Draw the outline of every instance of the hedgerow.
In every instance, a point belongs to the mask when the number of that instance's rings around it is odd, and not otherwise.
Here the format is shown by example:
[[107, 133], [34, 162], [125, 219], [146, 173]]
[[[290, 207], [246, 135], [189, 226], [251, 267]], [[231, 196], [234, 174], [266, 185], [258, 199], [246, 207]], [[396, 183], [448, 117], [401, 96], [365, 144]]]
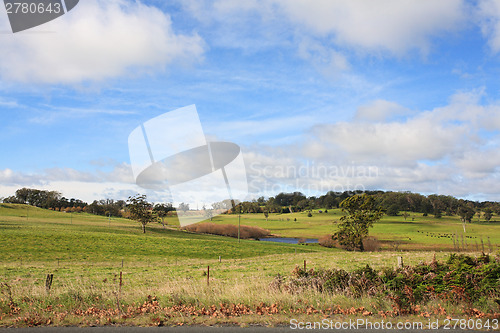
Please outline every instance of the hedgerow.
[[445, 263], [434, 260], [429, 263], [421, 263], [414, 266], [407, 266], [396, 268], [386, 268], [379, 270], [375, 270], [368, 265], [350, 272], [340, 269], [305, 269], [297, 266], [289, 277], [277, 276], [271, 284], [272, 287], [291, 293], [298, 293], [307, 289], [311, 289], [325, 293], [340, 293], [350, 297], [375, 296], [382, 296], [392, 300], [396, 309], [402, 314], [413, 313], [416, 305], [422, 305], [431, 300], [440, 300], [472, 308], [475, 303], [491, 299], [500, 299], [500, 257], [493, 258], [489, 255], [482, 255], [477, 258], [465, 255], [452, 254]]

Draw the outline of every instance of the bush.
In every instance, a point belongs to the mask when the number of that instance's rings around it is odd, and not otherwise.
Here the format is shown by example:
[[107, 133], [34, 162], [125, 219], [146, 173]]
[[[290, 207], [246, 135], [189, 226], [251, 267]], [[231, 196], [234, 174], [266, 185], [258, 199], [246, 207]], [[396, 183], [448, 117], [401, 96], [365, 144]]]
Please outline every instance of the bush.
[[337, 247], [337, 243], [332, 239], [332, 235], [326, 235], [318, 239], [318, 243], [319, 245], [324, 247], [331, 248]]
[[368, 237], [366, 237], [363, 241], [364, 250], [366, 251], [375, 252], [380, 250], [380, 244], [377, 238], [372, 236]]
[[[375, 252], [380, 251], [381, 246], [380, 243], [376, 237], [371, 236], [363, 239], [363, 242], [364, 250], [370, 252]], [[318, 244], [321, 246], [329, 248], [338, 248], [350, 250], [348, 248], [339, 244], [338, 241], [334, 240], [330, 234], [322, 237], [318, 239]]]
[[[237, 238], [238, 236], [238, 226], [229, 224], [223, 225], [216, 224], [212, 223], [200, 223], [183, 227], [182, 230], [185, 230], [196, 233], [212, 234]], [[240, 238], [245, 239], [257, 239], [265, 237], [270, 235], [270, 231], [257, 227], [248, 226], [244, 225], [240, 225]]]
[[273, 288], [279, 283], [279, 289], [287, 292], [296, 293], [309, 289], [320, 292], [339, 293], [352, 297], [373, 296], [380, 296], [388, 298], [394, 302], [394, 308], [401, 314], [410, 314], [415, 313], [417, 306], [433, 300], [439, 300], [465, 306], [470, 309], [478, 303], [482, 302], [486, 299], [498, 299], [500, 295], [500, 259], [494, 260], [489, 255], [483, 255], [477, 258], [463, 255], [451, 255], [446, 263], [440, 263], [435, 260], [429, 263], [423, 263], [413, 266], [407, 266], [400, 268], [385, 268], [378, 271], [374, 270], [369, 265], [351, 272], [335, 269], [312, 269], [306, 270], [297, 266], [292, 272], [290, 277], [279, 276], [279, 281], [273, 281]]

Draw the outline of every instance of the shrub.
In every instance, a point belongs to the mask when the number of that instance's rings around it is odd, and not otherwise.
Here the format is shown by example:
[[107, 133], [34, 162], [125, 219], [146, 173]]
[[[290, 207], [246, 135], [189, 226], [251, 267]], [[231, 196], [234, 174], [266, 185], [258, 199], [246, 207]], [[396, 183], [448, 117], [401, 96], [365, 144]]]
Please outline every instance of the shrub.
[[[340, 245], [339, 242], [332, 238], [332, 235], [326, 235], [318, 239], [319, 246], [323, 246], [329, 248], [339, 248], [349, 250], [351, 250], [345, 246]], [[380, 243], [376, 237], [371, 236], [363, 239], [363, 244], [365, 252], [366, 251], [374, 252], [379, 251], [381, 247]]]
[[366, 237], [363, 241], [364, 250], [373, 252], [381, 250], [380, 249], [380, 244], [377, 238], [372, 236], [368, 237]]
[[328, 234], [330, 235], [326, 235], [318, 239], [318, 244], [321, 246], [329, 248], [333, 248], [337, 246], [336, 242], [332, 239], [332, 235]]
[[465, 306], [470, 309], [478, 302], [482, 302], [486, 299], [498, 299], [500, 295], [500, 261], [491, 259], [489, 255], [483, 255], [477, 258], [461, 255], [451, 255], [446, 263], [440, 263], [435, 260], [429, 263], [423, 263], [413, 266], [407, 266], [400, 268], [385, 268], [378, 271], [372, 269], [369, 265], [351, 272], [335, 269], [304, 269], [297, 266], [292, 272], [290, 277], [279, 276], [279, 281], [275, 279], [272, 284], [274, 288], [278, 283], [280, 290], [292, 293], [298, 293], [308, 289], [320, 292], [339, 293], [354, 297], [371, 296], [386, 297], [394, 302], [394, 308], [401, 314], [411, 314], [416, 312], [417, 306], [436, 299]]
[[[186, 230], [191, 232], [209, 234], [219, 235], [237, 238], [238, 236], [238, 226], [234, 225], [227, 224], [223, 225], [211, 223], [200, 223], [183, 227], [182, 230]], [[257, 239], [265, 237], [270, 235], [270, 231], [257, 227], [248, 226], [244, 225], [240, 225], [240, 238], [245, 239]]]

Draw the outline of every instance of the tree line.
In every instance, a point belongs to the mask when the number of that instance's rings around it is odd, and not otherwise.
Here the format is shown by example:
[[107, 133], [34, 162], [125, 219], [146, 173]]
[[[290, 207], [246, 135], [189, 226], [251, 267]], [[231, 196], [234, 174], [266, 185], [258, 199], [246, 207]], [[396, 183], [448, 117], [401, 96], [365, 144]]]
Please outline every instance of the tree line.
[[364, 193], [373, 198], [374, 202], [386, 214], [391, 216], [404, 215], [408, 212], [421, 213], [425, 216], [432, 215], [436, 218], [457, 215], [467, 222], [471, 223], [474, 217], [480, 217], [487, 221], [491, 219], [493, 214], [500, 215], [500, 203], [491, 201], [482, 202], [459, 199], [451, 196], [432, 194], [427, 196], [418, 193], [406, 192], [378, 191], [355, 191], [336, 192], [330, 191], [324, 195], [307, 197], [302, 192], [280, 193], [274, 197], [267, 198], [261, 197], [255, 200], [242, 202], [237, 205], [236, 209], [231, 210], [231, 213], [284, 213], [308, 211], [315, 209], [325, 209], [340, 208], [341, 203], [346, 199], [358, 194]]
[[16, 190], [15, 195], [3, 198], [3, 203], [25, 204], [46, 209], [59, 210], [65, 210], [68, 208], [80, 208], [82, 211], [87, 205], [87, 203], [75, 198], [68, 199], [62, 196], [61, 192], [26, 188]]
[[[85, 212], [91, 214], [105, 216], [122, 217], [129, 218], [134, 211], [130, 208], [138, 202], [131, 199], [136, 197], [130, 197], [127, 201], [123, 200], [105, 199], [95, 200], [90, 204], [75, 198], [68, 199], [62, 196], [61, 192], [26, 188], [21, 188], [16, 191], [14, 195], [1, 199], [0, 202], [18, 204], [24, 204], [51, 210], [69, 212]], [[154, 210], [156, 215], [162, 224], [169, 211], [175, 211], [171, 203], [159, 203], [155, 204], [147, 202], [145, 196], [140, 196], [142, 199], [141, 203], [149, 209]]]
[[[225, 202], [213, 203], [211, 208], [216, 209], [223, 207], [229, 208], [228, 214], [241, 213], [284, 213], [310, 211], [314, 209], [325, 209], [340, 208], [341, 202], [354, 195], [364, 193], [373, 198], [374, 202], [386, 214], [390, 216], [402, 215], [406, 217], [407, 212], [421, 213], [425, 216], [432, 215], [437, 218], [444, 216], [460, 216], [464, 222], [471, 222], [476, 218], [481, 218], [488, 221], [495, 215], [500, 215], [500, 203], [491, 201], [482, 202], [459, 199], [452, 196], [433, 194], [427, 196], [418, 193], [406, 192], [378, 191], [354, 191], [336, 192], [330, 191], [323, 195], [306, 197], [302, 192], [281, 193], [269, 198], [261, 197], [255, 200], [240, 202], [235, 205]], [[84, 212], [97, 215], [121, 217], [130, 217], [130, 201], [109, 199], [95, 200], [90, 204], [78, 199], [73, 198], [69, 199], [64, 197], [60, 192], [25, 188], [16, 190], [15, 195], [3, 199], [3, 203], [11, 203], [26, 204], [42, 208], [61, 211]], [[171, 203], [148, 203], [151, 209], [155, 209], [163, 218], [168, 212], [175, 211]], [[189, 210], [189, 205], [183, 203], [183, 210]]]

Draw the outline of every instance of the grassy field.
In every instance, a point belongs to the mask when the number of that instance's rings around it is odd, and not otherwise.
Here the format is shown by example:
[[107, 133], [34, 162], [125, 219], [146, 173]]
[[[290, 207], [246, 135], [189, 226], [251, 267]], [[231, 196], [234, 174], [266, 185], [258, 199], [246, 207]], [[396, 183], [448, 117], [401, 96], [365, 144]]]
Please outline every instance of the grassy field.
[[[445, 216], [441, 218], [436, 218], [416, 213], [412, 213], [405, 221], [404, 216], [384, 216], [381, 221], [377, 222], [370, 231], [370, 235], [377, 237], [382, 244], [382, 248], [388, 250], [416, 250], [449, 251], [454, 250], [452, 235], [457, 235], [461, 243], [462, 235], [468, 236], [464, 241], [467, 245], [467, 250], [482, 250], [481, 241], [482, 238], [485, 250], [496, 249], [500, 243], [500, 221], [480, 222], [475, 221], [466, 225], [466, 233], [464, 234], [462, 223], [458, 216]], [[341, 209], [332, 209], [325, 213], [319, 213], [318, 210], [313, 211], [312, 217], [308, 217], [306, 212], [286, 214], [270, 214], [267, 220], [263, 214], [246, 214], [241, 216], [241, 224], [261, 227], [269, 230], [274, 234], [284, 237], [294, 237], [317, 238], [335, 232], [337, 223], [342, 215]], [[213, 223], [228, 224], [238, 224], [238, 215], [221, 215], [213, 218]]]
[[[424, 248], [435, 250], [406, 252], [386, 251], [369, 253], [349, 252], [312, 245], [284, 244], [234, 239], [217, 236], [190, 234], [171, 227], [164, 229], [160, 224], [148, 225], [146, 234], [142, 234], [139, 223], [128, 220], [102, 217], [84, 214], [68, 214], [19, 205], [0, 204], [0, 326], [75, 325], [158, 325], [199, 324], [204, 325], [227, 323], [243, 326], [254, 323], [267, 325], [286, 324], [292, 318], [322, 319], [326, 317], [338, 320], [369, 315], [394, 321], [402, 319], [391, 315], [392, 303], [386, 299], [374, 298], [353, 299], [340, 295], [325, 294], [309, 291], [294, 294], [270, 289], [269, 285], [278, 274], [286, 276], [297, 266], [311, 268], [339, 268], [351, 270], [369, 265], [374, 268], [395, 267], [398, 256], [402, 256], [407, 265], [433, 259], [444, 260], [450, 253], [439, 251], [443, 239], [427, 236], [420, 232], [450, 233], [461, 227], [460, 223], [452, 218], [438, 220], [417, 216], [414, 221], [403, 222], [398, 218], [386, 218], [372, 230], [380, 239], [395, 240], [409, 237], [418, 250]], [[261, 226], [280, 236], [317, 237], [331, 232], [341, 213], [337, 210], [324, 214], [314, 213], [310, 219], [304, 214], [271, 215], [267, 222], [262, 214], [242, 216], [241, 224]], [[444, 318], [448, 315], [463, 317], [470, 316], [455, 304], [431, 303], [420, 311]], [[491, 244], [498, 244], [498, 223], [486, 225], [467, 225], [467, 235], [490, 237]], [[223, 216], [214, 217], [215, 223], [237, 223], [237, 216]], [[496, 305], [493, 301], [482, 304], [481, 312], [494, 313]], [[53, 284], [48, 292], [45, 286], [47, 274], [54, 274]], [[418, 313], [403, 320], [419, 319]], [[210, 278], [207, 284], [207, 267], [210, 266]], [[171, 225], [175, 224], [174, 218], [166, 220]]]
[[242, 240], [239, 244], [236, 239], [218, 236], [193, 234], [169, 228], [163, 228], [158, 224], [148, 225], [146, 234], [142, 234], [139, 223], [125, 219], [115, 218], [110, 219], [88, 214], [72, 214], [50, 211], [32, 207], [3, 204], [0, 208], [0, 248], [4, 251], [0, 253], [0, 262], [41, 262], [48, 261], [89, 262], [119, 262], [124, 259], [130, 262], [175, 260], [175, 258], [206, 259], [229, 256], [234, 259], [287, 253], [319, 251], [324, 252], [330, 250], [317, 246], [299, 247], [292, 245], [263, 242], [256, 247], [256, 241]]

